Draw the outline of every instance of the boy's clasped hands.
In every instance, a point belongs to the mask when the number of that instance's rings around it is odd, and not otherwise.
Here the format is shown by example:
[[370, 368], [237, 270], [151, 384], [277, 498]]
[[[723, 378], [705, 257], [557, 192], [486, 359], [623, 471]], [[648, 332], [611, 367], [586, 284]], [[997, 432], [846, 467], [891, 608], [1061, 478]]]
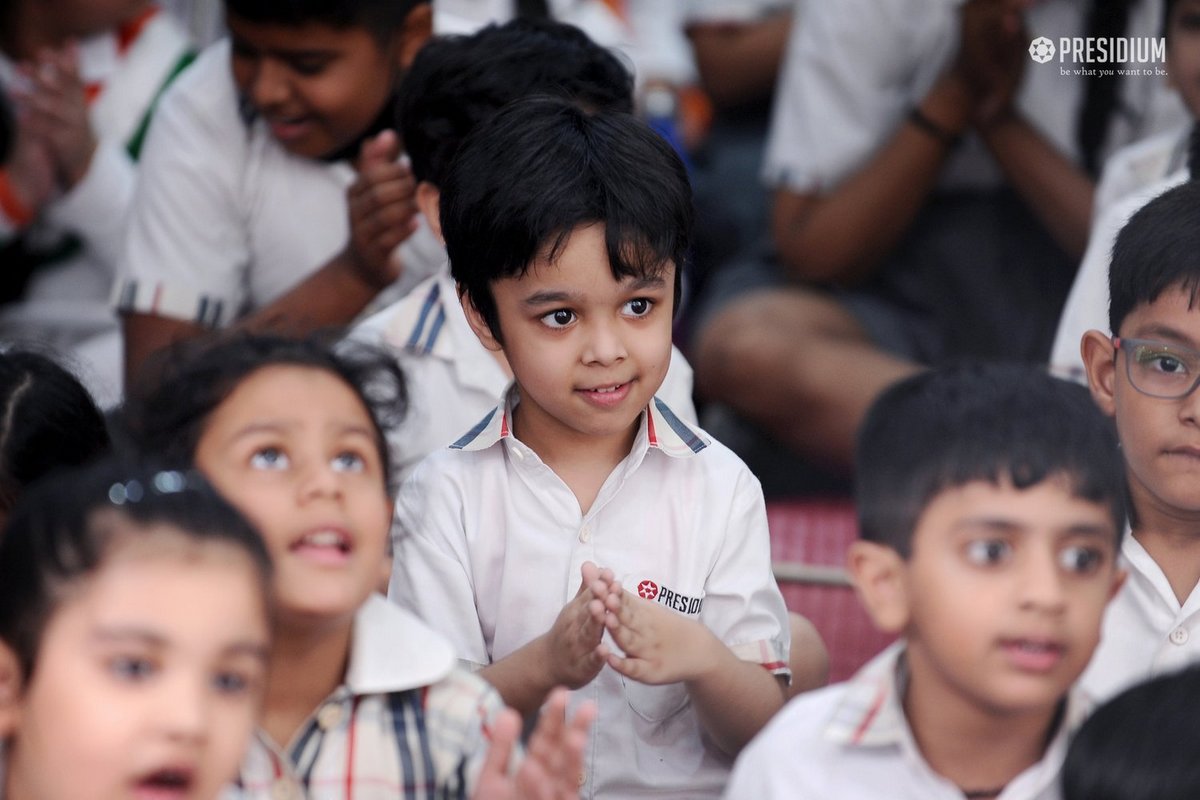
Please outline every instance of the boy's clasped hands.
[[[703, 639], [716, 640], [706, 628], [658, 604], [625, 591], [610, 569], [586, 561], [581, 568], [581, 583], [575, 598], [563, 608], [546, 636], [552, 673], [558, 684], [574, 689], [584, 686], [597, 676], [605, 664], [627, 677], [642, 683], [656, 685], [683, 681], [695, 677], [704, 662], [696, 657], [702, 651]], [[617, 651], [602, 639], [606, 629]]]

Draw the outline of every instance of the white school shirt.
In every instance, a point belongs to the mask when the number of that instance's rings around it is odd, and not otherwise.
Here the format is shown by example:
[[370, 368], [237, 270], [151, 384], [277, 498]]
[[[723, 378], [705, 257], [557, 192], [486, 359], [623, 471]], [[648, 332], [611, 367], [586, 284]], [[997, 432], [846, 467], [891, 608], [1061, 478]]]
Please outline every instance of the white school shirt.
[[1128, 577], [1118, 594], [1107, 607], [1103, 621], [1101, 641], [1080, 682], [1090, 696], [1101, 702], [1129, 687], [1152, 677], [1200, 662], [1200, 586], [1195, 587], [1185, 602], [1180, 604], [1161, 568], [1133, 535], [1127, 532], [1123, 539], [1121, 564], [1128, 572]]
[[1080, 345], [1083, 334], [1092, 329], [1109, 331], [1109, 305], [1108, 276], [1112, 249], [1119, 233], [1131, 216], [1157, 195], [1188, 181], [1187, 146], [1192, 126], [1188, 125], [1131, 145], [1116, 153], [1106, 165], [1097, 189], [1091, 230], [1086, 250], [1061, 315], [1051, 353], [1050, 368], [1058, 376], [1086, 383], [1086, 374], [1082, 359]]
[[479, 677], [456, 668], [454, 654], [446, 640], [414, 616], [377, 595], [372, 595], [356, 614], [345, 680], [310, 716], [284, 754], [261, 731], [251, 742], [236, 785], [225, 792], [223, 800], [426, 800], [472, 795], [489, 744], [487, 729], [504, 706], [496, 690]]
[[[164, 96], [149, 132], [142, 158], [142, 176], [134, 198], [124, 250], [124, 268], [114, 298], [121, 311], [161, 315], [216, 327], [226, 326], [248, 311], [262, 307], [289, 291], [340, 252], [348, 242], [349, 228], [346, 191], [356, 175], [348, 161], [328, 162], [292, 155], [273, 138], [261, 117], [246, 121], [231, 73], [229, 40], [223, 40], [208, 48]], [[439, 266], [441, 247], [420, 217], [420, 228], [399, 247], [404, 273], [368, 310], [397, 298]]]
[[[585, 516], [571, 490], [532, 450], [512, 436], [510, 423], [515, 391], [507, 399], [449, 449], [438, 451], [422, 462], [400, 491], [396, 506], [399, 527], [390, 596], [451, 638], [461, 660], [476, 668], [503, 658], [549, 630], [559, 612], [577, 593], [585, 560], [612, 569], [624, 587], [703, 623], [739, 657], [786, 676], [789, 639], [787, 611], [771, 570], [765, 507], [759, 482], [731, 451], [680, 419], [657, 397], [643, 415], [631, 452], [611, 473]], [[590, 684], [572, 693], [571, 706], [591, 698], [600, 708], [586, 754], [580, 797], [716, 798], [732, 764], [704, 737], [684, 685], [648, 686], [626, 679], [607, 666]]]
[[[401, 423], [387, 432], [393, 467], [401, 478], [407, 477], [421, 459], [435, 450], [446, 447], [502, 400], [511, 379], [473, 333], [459, 302], [454, 281], [444, 269], [424, 281], [403, 298], [353, 327], [346, 338], [389, 348], [405, 371], [408, 394], [407, 411]], [[659, 394], [683, 421], [695, 423], [696, 414], [692, 399], [693, 371], [682, 353], [673, 346], [670, 364]]]
[[[799, 192], [828, 191], [864, 165], [903, 122], [909, 109], [921, 101], [957, 52], [960, 35], [959, 11], [963, 0], [840, 0], [806, 3], [802, 14], [796, 15], [776, 97], [763, 174], [767, 184]], [[1016, 103], [1023, 116], [1062, 153], [1077, 154], [1076, 121], [1087, 77], [1060, 74], [1061, 69], [1077, 66], [1068, 60], [1060, 65], [1057, 57], [1047, 64], [1027, 61]], [[1122, 80], [1120, 112], [1113, 114], [1102, 155], [1124, 144], [1183, 122], [1187, 117], [1177, 96], [1167, 88], [1164, 78], [1148, 76]], [[966, 135], [938, 173], [940, 189], [981, 189], [999, 186], [1002, 175], [978, 137]], [[1083, 35], [1085, 4], [1077, 0], [1047, 0], [1034, 5], [1023, 15], [1030, 40], [1043, 35], [1054, 40]], [[1127, 36], [1161, 37], [1161, 0], [1136, 0], [1131, 9]]]
[[[902, 687], [906, 680], [902, 659], [903, 640], [884, 650], [848, 681], [798, 696], [787, 704], [740, 754], [725, 794], [725, 800], [882, 800], [963, 800], [963, 791], [931, 768], [920, 753], [902, 708]], [[1068, 695], [1065, 714], [1041, 761], [1023, 771], [1007, 785], [996, 800], [1059, 800], [1059, 777], [1070, 733], [1082, 722], [1091, 705], [1083, 691], [1074, 688]]]

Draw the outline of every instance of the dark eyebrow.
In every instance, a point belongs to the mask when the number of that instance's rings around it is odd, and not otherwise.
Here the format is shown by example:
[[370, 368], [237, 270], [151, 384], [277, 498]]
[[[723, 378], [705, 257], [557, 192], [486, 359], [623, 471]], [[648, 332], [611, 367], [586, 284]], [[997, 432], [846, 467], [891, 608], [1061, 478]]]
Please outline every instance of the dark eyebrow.
[[133, 641], [150, 646], [160, 648], [166, 646], [167, 642], [163, 636], [145, 628], [130, 626], [106, 627], [102, 626], [93, 631], [92, 638], [100, 643]]
[[1154, 324], [1146, 327], [1135, 329], [1137, 335], [1128, 338], [1150, 338], [1162, 340], [1164, 343], [1195, 350], [1197, 345], [1192, 338], [1180, 331], [1170, 326], [1161, 324]]
[[561, 304], [570, 302], [578, 296], [565, 291], [545, 290], [536, 292], [523, 299], [522, 304], [526, 306], [541, 306], [551, 304]]
[[631, 281], [626, 288], [631, 291], [637, 291], [651, 289], [660, 289], [665, 287], [665, 280], [660, 276], [643, 276]]

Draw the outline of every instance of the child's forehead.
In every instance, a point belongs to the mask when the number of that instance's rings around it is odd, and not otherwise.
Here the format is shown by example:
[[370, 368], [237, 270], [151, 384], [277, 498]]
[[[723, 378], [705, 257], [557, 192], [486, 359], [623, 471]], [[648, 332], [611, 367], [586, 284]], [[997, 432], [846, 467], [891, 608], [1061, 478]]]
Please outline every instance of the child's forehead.
[[1200, 346], [1200, 283], [1194, 287], [1175, 282], [1166, 287], [1153, 299], [1135, 304], [1120, 324], [1120, 335], [1130, 337], [1143, 337], [1159, 335], [1174, 339], [1189, 340], [1196, 346]]
[[969, 530], [977, 527], [1018, 530], [1090, 528], [1100, 525], [1107, 529], [1113, 526], [1110, 505], [1102, 501], [1089, 499], [1078, 493], [1074, 478], [1064, 473], [1055, 473], [1028, 485], [1016, 486], [1011, 475], [1000, 473], [995, 481], [981, 478], [945, 487], [930, 497], [919, 516], [913, 532], [914, 547], [923, 536], [932, 537], [960, 530]]

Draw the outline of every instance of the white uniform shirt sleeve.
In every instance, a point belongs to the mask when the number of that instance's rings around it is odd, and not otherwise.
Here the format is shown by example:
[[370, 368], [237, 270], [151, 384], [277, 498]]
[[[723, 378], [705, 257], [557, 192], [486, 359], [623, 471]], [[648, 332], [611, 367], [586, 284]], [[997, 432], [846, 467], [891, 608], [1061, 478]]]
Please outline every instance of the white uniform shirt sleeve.
[[771, 569], [770, 542], [764, 501], [760, 483], [744, 465], [736, 478], [734, 496], [721, 545], [707, 581], [701, 621], [741, 659], [761, 664], [777, 674], [790, 674], [787, 667], [790, 638], [786, 607]]
[[774, 107], [763, 172], [767, 184], [800, 192], [812, 192], [834, 186], [856, 170], [883, 143], [912, 98], [915, 64], [909, 62], [914, 51], [923, 59], [941, 58], [941, 54], [925, 52], [923, 41], [913, 42], [914, 37], [921, 38], [921, 26], [928, 27], [928, 20], [911, 18], [915, 7], [933, 6], [937, 3], [881, 2], [877, 0], [841, 0], [809, 3], [802, 14], [795, 15]]
[[394, 545], [393, 570], [389, 590], [389, 598], [412, 611], [426, 623], [448, 639], [460, 661], [477, 668], [491, 663], [476, 607], [470, 559], [462, 516], [463, 503], [457, 483], [443, 471], [446, 466], [445, 456], [454, 457], [456, 453], [440, 453], [422, 462], [402, 486], [397, 496], [396, 511], [398, 533]]
[[141, 158], [140, 179], [131, 210], [124, 251], [123, 284], [119, 289], [122, 309], [192, 320], [198, 318], [201, 299], [220, 304], [220, 316], [205, 315], [205, 322], [220, 323], [234, 319], [245, 300], [249, 244], [238, 191], [247, 141], [237, 107], [229, 69], [228, 42], [222, 42], [209, 49], [167, 92], [151, 124]]
[[103, 141], [98, 144], [86, 175], [70, 190], [48, 208], [48, 218], [57, 226], [76, 232], [100, 258], [110, 277], [114, 275], [120, 262], [126, 216], [132, 201], [136, 178], [136, 169], [133, 161], [123, 146], [114, 141]]

